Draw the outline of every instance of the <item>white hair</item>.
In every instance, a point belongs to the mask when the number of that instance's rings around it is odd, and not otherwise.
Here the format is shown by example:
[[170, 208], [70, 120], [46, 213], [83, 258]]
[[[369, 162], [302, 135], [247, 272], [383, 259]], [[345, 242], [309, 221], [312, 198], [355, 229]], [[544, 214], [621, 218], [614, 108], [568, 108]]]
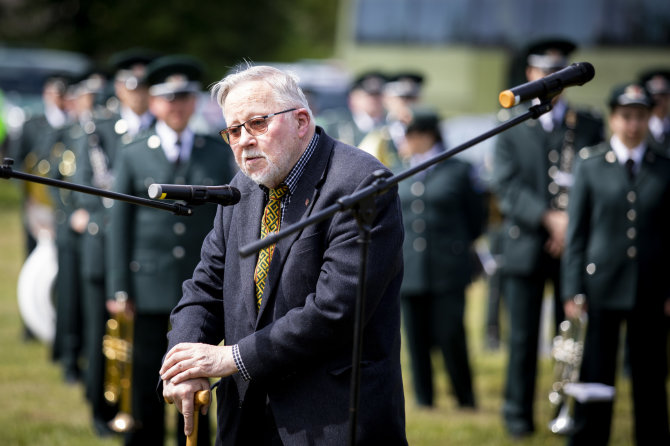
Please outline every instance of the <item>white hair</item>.
[[255, 67], [248, 61], [245, 66], [241, 66], [237, 72], [229, 74], [211, 87], [211, 95], [217, 102], [219, 106], [223, 109], [227, 96], [233, 88], [243, 83], [254, 81], [261, 81], [266, 83], [271, 87], [277, 104], [284, 108], [290, 108], [294, 107], [307, 109], [311, 118], [313, 119], [312, 113], [305, 95], [299, 85], [299, 79], [294, 73], [278, 69], [274, 67], [260, 65]]

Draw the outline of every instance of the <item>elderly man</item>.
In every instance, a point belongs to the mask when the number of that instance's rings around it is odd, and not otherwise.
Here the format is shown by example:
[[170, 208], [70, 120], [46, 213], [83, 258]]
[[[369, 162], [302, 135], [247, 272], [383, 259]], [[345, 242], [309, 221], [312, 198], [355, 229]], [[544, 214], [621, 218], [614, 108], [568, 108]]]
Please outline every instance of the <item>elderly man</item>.
[[[219, 207], [213, 228], [203, 244], [201, 263], [183, 287], [184, 296], [171, 315], [172, 330], [168, 335], [170, 348], [160, 371], [165, 399], [173, 400], [184, 415], [187, 432], [192, 426], [194, 392], [210, 387], [208, 378], [223, 377], [217, 389], [218, 444], [342, 445], [347, 441], [353, 332], [359, 251], [357, 222], [349, 212], [338, 214], [279, 241], [271, 250], [241, 259], [237, 249], [259, 237], [327, 208], [340, 198], [372, 183], [382, 164], [362, 151], [334, 140], [315, 124], [306, 100], [293, 76], [270, 67], [257, 66], [228, 76], [212, 88], [229, 126], [220, 133], [230, 145], [241, 172], [230, 183], [242, 192], [238, 206]], [[402, 249], [403, 231], [397, 190], [392, 190], [376, 199], [377, 214], [371, 227], [361, 371], [357, 442], [361, 444], [406, 444], [403, 389], [400, 364], [400, 324], [399, 289], [402, 277]]]

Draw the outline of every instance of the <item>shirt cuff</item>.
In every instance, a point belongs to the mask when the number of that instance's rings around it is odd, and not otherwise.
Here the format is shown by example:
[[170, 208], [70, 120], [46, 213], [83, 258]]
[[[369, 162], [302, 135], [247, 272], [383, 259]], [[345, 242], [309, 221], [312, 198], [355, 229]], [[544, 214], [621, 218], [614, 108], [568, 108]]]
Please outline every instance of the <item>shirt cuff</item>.
[[238, 344], [232, 345], [232, 351], [233, 357], [235, 364], [238, 369], [240, 374], [245, 381], [249, 381], [251, 378], [246, 368], [245, 367], [239, 352], [239, 348]]

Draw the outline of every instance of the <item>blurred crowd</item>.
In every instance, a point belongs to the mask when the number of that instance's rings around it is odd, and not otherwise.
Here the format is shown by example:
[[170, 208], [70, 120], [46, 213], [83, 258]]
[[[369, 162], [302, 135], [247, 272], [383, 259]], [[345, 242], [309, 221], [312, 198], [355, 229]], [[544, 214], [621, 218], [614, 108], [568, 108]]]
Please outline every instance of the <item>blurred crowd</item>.
[[[608, 444], [617, 369], [632, 378], [636, 444], [669, 444], [666, 388], [670, 291], [662, 276], [669, 266], [670, 180], [670, 67], [640, 67], [640, 77], [610, 88], [607, 117], [569, 103], [559, 94], [514, 107], [512, 114], [519, 117], [531, 107], [550, 104], [551, 111], [502, 133], [481, 160], [447, 155], [445, 121], [421, 94], [427, 80], [420, 71], [391, 73], [375, 70], [356, 74], [339, 106], [314, 105], [316, 121], [328, 135], [372, 154], [396, 173], [420, 166], [426, 167], [398, 185], [405, 230], [404, 250], [405, 270], [401, 293], [404, 341], [410, 355], [412, 403], [430, 409], [436, 401], [432, 352], [438, 348], [447, 372], [449, 391], [461, 410], [477, 410], [476, 371], [472, 369], [464, 318], [468, 286], [479, 277], [487, 283], [486, 349], [506, 348], [507, 365], [501, 416], [511, 437], [530, 437], [537, 429], [534, 408], [538, 360], [547, 295], [551, 295], [551, 331], [562, 337], [561, 321], [580, 323], [577, 354], [566, 360], [558, 351], [556, 362], [572, 374], [557, 383], [555, 432], [565, 434], [570, 444]], [[47, 341], [67, 383], [84, 385], [95, 432], [102, 437], [122, 431], [125, 444], [162, 444], [165, 433], [165, 407], [156, 397], [157, 374], [165, 351], [169, 312], [181, 296], [181, 282], [191, 276], [216, 209], [212, 203], [196, 207], [190, 217], [27, 181], [21, 183], [26, 256], [34, 265], [27, 282], [34, 285], [18, 292], [26, 307], [53, 299], [56, 319], [34, 320], [25, 316], [24, 338]], [[135, 48], [116, 53], [105, 68], [75, 76], [55, 72], [43, 82], [43, 112], [30, 117], [16, 134], [8, 135], [0, 119], [1, 152], [14, 160], [13, 169], [102, 190], [147, 198], [150, 184], [226, 185], [237, 171], [229, 149], [217, 133], [225, 127], [220, 110], [210, 99], [202, 83], [203, 65], [191, 57]], [[564, 40], [545, 40], [529, 44], [524, 61], [527, 81], [535, 81], [568, 66], [575, 44]], [[45, 262], [57, 263], [57, 271], [45, 286], [33, 286], [45, 280]], [[209, 444], [208, 422], [203, 422], [198, 444]], [[428, 161], [443, 155], [439, 164]]]

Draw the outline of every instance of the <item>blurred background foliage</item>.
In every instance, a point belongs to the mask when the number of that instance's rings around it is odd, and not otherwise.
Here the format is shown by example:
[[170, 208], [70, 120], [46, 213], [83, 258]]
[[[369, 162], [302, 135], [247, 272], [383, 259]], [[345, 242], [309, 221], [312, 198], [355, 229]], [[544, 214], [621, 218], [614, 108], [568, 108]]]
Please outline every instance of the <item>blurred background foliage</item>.
[[216, 81], [231, 67], [244, 60], [261, 61], [290, 61], [300, 58], [322, 58], [332, 56], [337, 12], [339, 0], [257, 0], [252, 2], [238, 1], [200, 1], [196, 3], [173, 0], [157, 2], [129, 0], [0, 0], [0, 43], [17, 46], [28, 46], [63, 49], [83, 53], [103, 65], [112, 53], [131, 47], [140, 46], [168, 53], [187, 53], [201, 59], [208, 68], [208, 81]]

